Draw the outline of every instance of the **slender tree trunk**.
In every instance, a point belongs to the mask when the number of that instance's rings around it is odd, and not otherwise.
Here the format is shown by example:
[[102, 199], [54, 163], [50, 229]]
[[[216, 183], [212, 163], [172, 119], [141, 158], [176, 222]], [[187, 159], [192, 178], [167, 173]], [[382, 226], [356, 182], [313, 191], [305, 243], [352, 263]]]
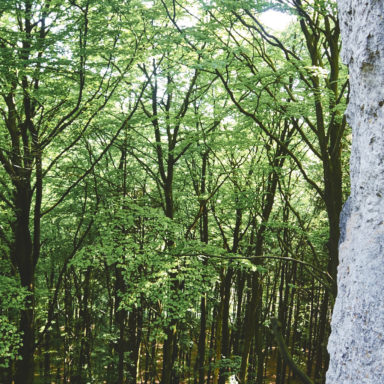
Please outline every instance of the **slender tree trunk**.
[[[224, 294], [222, 305], [222, 312], [221, 349], [221, 358], [230, 358], [229, 341], [229, 313], [230, 305], [231, 291], [232, 277], [234, 272], [232, 268], [228, 268], [223, 284], [223, 288]], [[224, 366], [220, 370], [218, 384], [225, 384], [226, 378], [226, 374], [227, 370]]]
[[200, 311], [201, 315], [200, 320], [200, 328], [198, 344], [198, 348], [196, 360], [196, 365], [198, 373], [199, 380], [199, 384], [203, 384], [205, 380], [205, 368], [204, 370], [205, 362], [205, 353], [206, 331], [206, 323], [207, 325], [206, 316], [206, 297], [205, 295], [201, 297], [200, 306]]
[[134, 307], [129, 314], [128, 323], [128, 347], [127, 349], [129, 353], [128, 372], [128, 383], [136, 384], [137, 379], [137, 375], [139, 355], [140, 351], [141, 335], [141, 329], [142, 315], [140, 310]]
[[[286, 310], [284, 301], [283, 297], [283, 293], [285, 281], [285, 266], [282, 262], [280, 274], [279, 296], [278, 315], [278, 319], [280, 323], [283, 331], [285, 327], [285, 316]], [[277, 359], [276, 384], [284, 384], [285, 372], [284, 362], [281, 355], [278, 350]]]
[[246, 382], [246, 374], [247, 376], [249, 358], [251, 345], [253, 339], [256, 326], [257, 295], [259, 284], [258, 272], [254, 272], [252, 276], [251, 285], [252, 288], [249, 294], [249, 298], [247, 302], [245, 313], [244, 324], [244, 339], [242, 349], [242, 357], [240, 371], [239, 376], [239, 380], [242, 384]]
[[[213, 363], [212, 359], [214, 355], [214, 340], [216, 335], [215, 334], [216, 327], [215, 320], [213, 320], [211, 326], [210, 338], [209, 349], [209, 353], [208, 360], [209, 362], [207, 376], [207, 384], [211, 383], [212, 375], [212, 367]], [[214, 309], [213, 313], [215, 316], [215, 311]], [[214, 316], [213, 315], [213, 319], [217, 318]]]
[[33, 359], [34, 345], [34, 277], [35, 263], [33, 257], [33, 245], [29, 227], [31, 199], [31, 193], [29, 180], [21, 181], [16, 186], [14, 200], [16, 215], [16, 220], [13, 225], [14, 239], [14, 247], [12, 251], [12, 259], [17, 267], [20, 275], [21, 284], [29, 293], [21, 313], [19, 328], [22, 334], [22, 346], [20, 351], [21, 359], [16, 365], [15, 384], [33, 384], [34, 357]]
[[125, 285], [124, 280], [121, 269], [117, 264], [115, 267], [115, 316], [116, 326], [119, 331], [119, 335], [116, 348], [118, 357], [117, 372], [117, 384], [124, 384], [124, 369], [125, 363], [124, 354], [126, 347], [126, 326], [127, 312], [124, 308], [119, 308], [121, 301], [121, 293], [125, 291]]
[[222, 270], [221, 277], [222, 282], [220, 285], [220, 301], [218, 307], [216, 318], [215, 337], [215, 359], [214, 357], [215, 366], [213, 374], [213, 384], [218, 384], [219, 376], [219, 369], [218, 365], [221, 360], [222, 354], [222, 326], [223, 318], [224, 296], [224, 285], [223, 283], [225, 278]]
[[262, 326], [262, 314], [263, 304], [262, 300], [263, 296], [263, 286], [261, 280], [258, 286], [256, 307], [256, 311], [255, 334], [255, 350], [257, 358], [257, 367], [256, 384], [263, 384], [264, 374], [264, 363], [265, 355], [263, 351], [264, 343], [264, 336]]
[[[198, 372], [199, 384], [204, 384], [205, 378], [205, 359], [206, 339], [207, 313], [206, 303], [207, 305], [207, 299], [206, 294], [201, 296], [200, 303], [200, 311], [201, 315], [200, 320], [200, 330], [199, 335], [197, 356], [196, 361], [196, 365]], [[208, 241], [209, 230], [208, 225], [208, 212], [207, 205], [205, 201], [200, 201], [200, 210], [202, 210], [202, 215], [200, 229], [200, 240], [207, 245]], [[203, 195], [206, 193], [206, 177], [208, 161], [208, 151], [205, 151], [202, 157], [201, 186], [200, 190], [200, 194]], [[204, 264], [205, 266], [208, 260], [204, 260]]]
[[79, 320], [81, 324], [80, 349], [77, 371], [77, 376], [83, 381], [88, 381], [89, 377], [91, 377], [91, 367], [90, 365], [91, 361], [90, 357], [91, 353], [91, 320], [90, 307], [90, 291], [91, 269], [89, 266], [85, 272], [84, 280], [82, 285], [84, 286], [83, 291], [79, 296]]
[[323, 370], [328, 368], [328, 359], [327, 355], [324, 351], [326, 346], [324, 341], [327, 340], [324, 336], [329, 334], [329, 322], [328, 315], [329, 295], [326, 291], [321, 302], [320, 308], [319, 331], [319, 335], [317, 341], [315, 369], [314, 373], [316, 381], [320, 383], [325, 383], [325, 372], [327, 372]]
[[233, 355], [239, 355], [240, 353], [241, 332], [242, 322], [242, 310], [245, 282], [246, 281], [244, 272], [240, 270], [237, 274], [236, 291], [237, 295], [236, 317], [234, 331], [233, 330], [232, 335]]

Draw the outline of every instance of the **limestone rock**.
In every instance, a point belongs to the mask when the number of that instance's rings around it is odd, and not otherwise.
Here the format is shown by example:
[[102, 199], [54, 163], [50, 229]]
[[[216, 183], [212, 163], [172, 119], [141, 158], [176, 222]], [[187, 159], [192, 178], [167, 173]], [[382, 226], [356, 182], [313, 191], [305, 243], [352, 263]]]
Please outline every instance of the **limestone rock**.
[[334, 309], [331, 327], [332, 331], [328, 346], [331, 361], [327, 375], [327, 384], [377, 384], [384, 383], [384, 4], [383, 0], [338, 0], [340, 24], [343, 46], [342, 53], [344, 62], [349, 65], [351, 94], [347, 114], [348, 121], [352, 128], [352, 150], [350, 166], [351, 182], [351, 195], [341, 217], [340, 262], [338, 270], [338, 294]]

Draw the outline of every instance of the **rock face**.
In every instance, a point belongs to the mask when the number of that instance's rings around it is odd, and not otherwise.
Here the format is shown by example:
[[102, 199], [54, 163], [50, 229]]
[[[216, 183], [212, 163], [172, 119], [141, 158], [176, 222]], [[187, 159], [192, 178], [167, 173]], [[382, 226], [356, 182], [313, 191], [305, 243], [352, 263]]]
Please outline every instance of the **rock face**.
[[351, 93], [347, 116], [353, 132], [350, 169], [351, 179], [351, 194], [341, 216], [340, 262], [338, 272], [338, 292], [332, 320], [332, 331], [328, 346], [331, 360], [327, 376], [327, 384], [384, 384], [384, 0], [338, 0], [340, 24], [343, 47], [343, 61], [349, 65]]

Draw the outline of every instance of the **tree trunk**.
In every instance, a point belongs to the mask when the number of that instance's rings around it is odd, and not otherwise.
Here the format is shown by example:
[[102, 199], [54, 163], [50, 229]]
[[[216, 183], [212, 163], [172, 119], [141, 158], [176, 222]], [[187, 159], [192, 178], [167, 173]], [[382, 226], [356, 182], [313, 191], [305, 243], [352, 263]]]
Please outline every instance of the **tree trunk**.
[[224, 271], [221, 271], [220, 296], [220, 303], [219, 301], [216, 317], [215, 341], [215, 355], [214, 362], [215, 366], [213, 374], [213, 384], [218, 384], [219, 376], [219, 368], [218, 363], [220, 362], [222, 354], [222, 326], [223, 318], [224, 296], [224, 286], [223, 282], [225, 278], [224, 275]]
[[116, 327], [119, 331], [119, 335], [116, 347], [117, 351], [118, 358], [117, 371], [117, 384], [124, 384], [124, 357], [126, 333], [126, 328], [127, 310], [120, 308], [121, 300], [121, 293], [125, 292], [125, 285], [124, 280], [121, 269], [117, 264], [115, 267], [115, 278], [116, 276], [115, 285], [115, 315]]
[[15, 238], [12, 259], [18, 270], [20, 275], [21, 285], [28, 290], [30, 294], [26, 299], [25, 306], [21, 311], [20, 326], [20, 330], [22, 333], [22, 346], [20, 352], [22, 360], [18, 361], [16, 368], [15, 381], [16, 384], [31, 384], [33, 381], [33, 370], [34, 362], [33, 358], [34, 344], [34, 274], [35, 264], [33, 258], [33, 246], [29, 226], [31, 199], [31, 191], [29, 185], [29, 179], [24, 182], [17, 183], [14, 197], [14, 201], [16, 214], [16, 220], [13, 226], [13, 230]]
[[236, 317], [234, 330], [232, 333], [231, 340], [232, 340], [231, 344], [233, 345], [233, 355], [240, 355], [241, 332], [242, 320], [242, 309], [244, 292], [245, 284], [246, 279], [244, 271], [238, 271], [237, 276], [236, 289], [237, 295]]
[[[232, 268], [229, 267], [224, 279], [223, 283], [224, 287], [224, 294], [222, 306], [223, 306], [221, 336], [221, 359], [230, 359], [229, 340], [229, 315], [230, 307], [231, 291], [232, 277], [234, 272]], [[218, 384], [225, 384], [228, 370], [226, 367], [222, 366], [220, 369]]]
[[141, 336], [142, 320], [142, 314], [141, 310], [137, 308], [133, 308], [129, 314], [128, 327], [128, 353], [129, 359], [128, 370], [128, 378], [127, 383], [136, 383], [137, 381], [139, 357], [140, 353]]
[[[205, 355], [206, 345], [207, 311], [207, 298], [206, 294], [202, 294], [200, 302], [200, 311], [201, 315], [200, 320], [200, 330], [198, 344], [198, 351], [196, 361], [196, 367], [198, 371], [199, 384], [204, 384], [205, 378]], [[200, 228], [200, 240], [208, 245], [209, 230], [208, 225], [208, 213], [207, 204], [201, 200], [200, 203], [200, 208], [203, 212], [202, 214]], [[206, 192], [206, 177], [208, 160], [208, 156], [209, 152], [205, 151], [202, 157], [201, 184], [200, 192], [203, 196]], [[204, 260], [204, 267], [207, 263], [207, 260]]]
[[201, 297], [200, 306], [201, 317], [200, 320], [200, 328], [198, 344], [198, 352], [196, 360], [196, 365], [198, 373], [199, 380], [199, 384], [204, 384], [205, 378], [205, 370], [204, 366], [205, 360], [205, 352], [206, 330], [207, 321], [206, 318], [206, 295]]
[[259, 288], [260, 290], [259, 276], [258, 272], [254, 272], [252, 276], [252, 281], [251, 285], [252, 289], [249, 293], [250, 297], [247, 302], [245, 313], [244, 326], [244, 339], [242, 349], [242, 357], [239, 378], [239, 383], [246, 383], [246, 379], [248, 368], [248, 363], [250, 354], [251, 344], [255, 333], [256, 327], [256, 314], [258, 302]]
[[327, 379], [327, 384], [340, 383], [352, 384], [363, 383], [371, 384], [384, 382], [384, 368], [383, 359], [384, 339], [383, 335], [384, 323], [384, 304], [382, 298], [384, 287], [383, 273], [384, 269], [383, 249], [384, 243], [384, 206], [383, 202], [384, 190], [383, 155], [384, 142], [383, 119], [384, 93], [382, 85], [384, 81], [383, 61], [384, 57], [384, 6], [382, 1], [370, 0], [359, 2], [348, 0], [339, 0], [340, 22], [343, 44], [343, 61], [349, 65], [351, 93], [347, 116], [353, 132], [351, 162], [351, 195], [344, 207], [340, 221], [340, 263], [338, 271], [338, 294], [335, 305], [332, 322], [332, 332], [328, 346], [331, 358]]

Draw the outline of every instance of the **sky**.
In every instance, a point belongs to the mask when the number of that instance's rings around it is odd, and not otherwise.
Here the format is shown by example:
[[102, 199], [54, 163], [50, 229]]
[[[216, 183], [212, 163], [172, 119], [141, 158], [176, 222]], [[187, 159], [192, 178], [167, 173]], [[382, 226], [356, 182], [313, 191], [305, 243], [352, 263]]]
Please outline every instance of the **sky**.
[[263, 23], [271, 29], [275, 31], [279, 31], [280, 32], [286, 29], [289, 25], [294, 19], [294, 16], [284, 13], [272, 10], [268, 10], [259, 16], [260, 21]]

